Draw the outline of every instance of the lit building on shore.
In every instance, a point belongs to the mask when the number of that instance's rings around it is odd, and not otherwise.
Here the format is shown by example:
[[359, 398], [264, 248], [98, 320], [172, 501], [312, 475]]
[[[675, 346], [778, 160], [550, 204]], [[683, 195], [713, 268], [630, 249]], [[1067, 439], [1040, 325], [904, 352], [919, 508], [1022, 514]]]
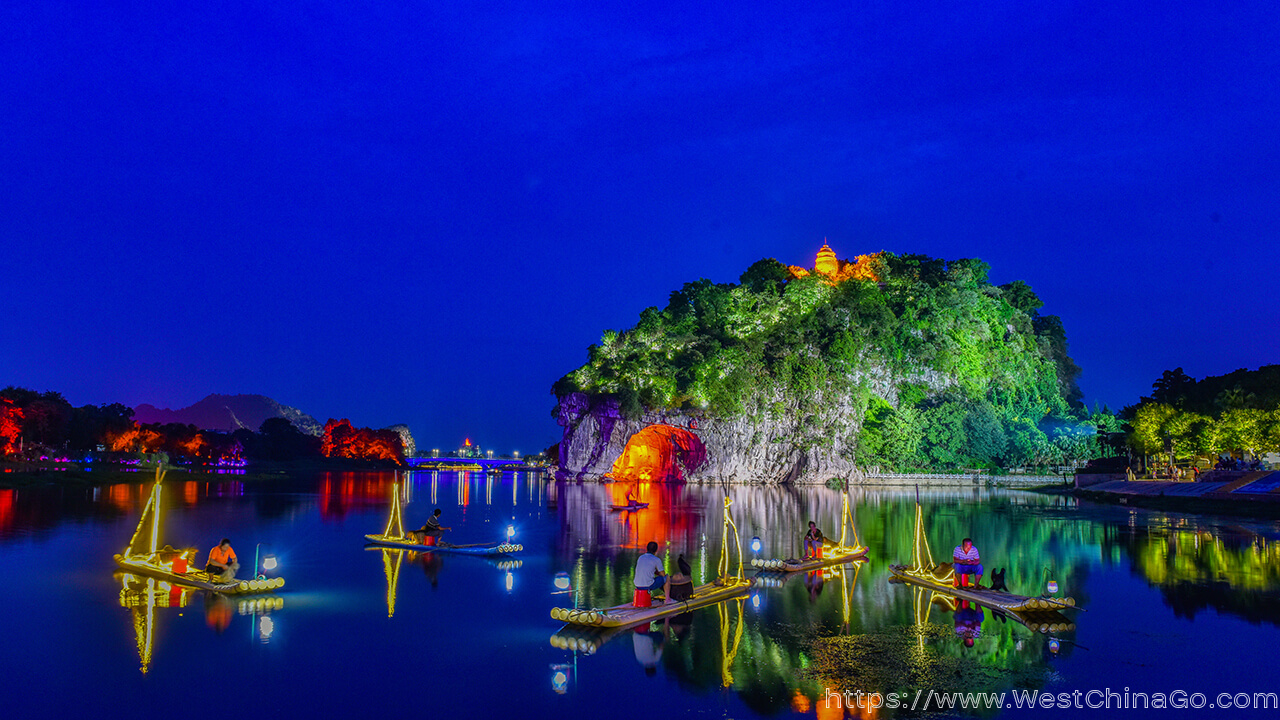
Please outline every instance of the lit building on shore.
[[482, 458], [486, 457], [485, 451], [477, 444], [473, 444], [469, 438], [465, 438], [463, 446], [456, 451], [456, 457], [465, 458]]

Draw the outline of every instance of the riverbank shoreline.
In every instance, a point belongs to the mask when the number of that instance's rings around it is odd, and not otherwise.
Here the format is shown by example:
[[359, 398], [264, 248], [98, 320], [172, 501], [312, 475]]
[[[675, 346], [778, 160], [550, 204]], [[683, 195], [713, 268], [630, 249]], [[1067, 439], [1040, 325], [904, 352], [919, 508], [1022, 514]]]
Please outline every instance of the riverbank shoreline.
[[1137, 480], [1109, 479], [1102, 482], [1083, 482], [1078, 478], [1073, 495], [1100, 504], [1118, 505], [1180, 512], [1267, 518], [1280, 517], [1280, 474], [1269, 470], [1237, 474], [1220, 481], [1183, 482], [1164, 480]]
[[1168, 496], [1128, 496], [1111, 493], [1084, 491], [1077, 491], [1070, 493], [1081, 499], [1100, 504], [1199, 515], [1215, 515], [1263, 519], [1280, 519], [1280, 503], [1264, 501], [1260, 502]]

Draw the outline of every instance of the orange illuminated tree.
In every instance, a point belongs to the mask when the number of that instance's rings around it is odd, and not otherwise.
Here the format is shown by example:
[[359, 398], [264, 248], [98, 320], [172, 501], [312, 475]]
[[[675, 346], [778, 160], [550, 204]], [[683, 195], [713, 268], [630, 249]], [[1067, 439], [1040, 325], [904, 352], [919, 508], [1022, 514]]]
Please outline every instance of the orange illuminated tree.
[[136, 452], [151, 453], [158, 452], [164, 443], [165, 438], [163, 434], [154, 428], [141, 426], [135, 422], [132, 428], [120, 433], [109, 433], [104, 439], [104, 443], [111, 452]]
[[839, 259], [826, 243], [818, 253], [812, 270], [797, 266], [788, 266], [788, 270], [792, 278], [800, 278], [815, 274], [824, 278], [827, 283], [834, 285], [851, 279], [864, 281], [879, 282], [883, 273], [880, 266], [884, 263], [883, 252], [857, 256], [853, 262]]

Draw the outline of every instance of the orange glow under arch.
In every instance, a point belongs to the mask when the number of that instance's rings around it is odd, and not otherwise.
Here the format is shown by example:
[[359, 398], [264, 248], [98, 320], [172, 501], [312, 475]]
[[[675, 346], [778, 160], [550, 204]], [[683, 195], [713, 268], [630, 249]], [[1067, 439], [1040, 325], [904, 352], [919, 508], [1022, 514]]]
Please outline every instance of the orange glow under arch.
[[667, 425], [651, 425], [634, 434], [630, 439], [608, 475], [616, 481], [625, 482], [683, 480], [686, 472], [697, 470], [706, 460], [706, 449], [700, 438], [689, 430]]

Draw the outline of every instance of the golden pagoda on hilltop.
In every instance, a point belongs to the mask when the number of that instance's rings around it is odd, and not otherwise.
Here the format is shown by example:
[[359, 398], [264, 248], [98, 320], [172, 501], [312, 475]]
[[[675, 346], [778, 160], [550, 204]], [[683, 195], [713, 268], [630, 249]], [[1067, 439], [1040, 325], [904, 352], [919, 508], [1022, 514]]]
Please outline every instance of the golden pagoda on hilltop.
[[824, 275], [828, 277], [834, 277], [839, 273], [840, 267], [840, 262], [837, 258], [834, 251], [830, 249], [829, 245], [825, 242], [817, 255], [814, 269], [816, 273]]
[[836, 284], [852, 278], [862, 280], [879, 281], [880, 279], [873, 268], [873, 263], [878, 257], [879, 253], [857, 256], [854, 262], [840, 260], [825, 241], [817, 254], [813, 271], [797, 266], [788, 266], [793, 278], [805, 277], [811, 274], [821, 275], [831, 284]]

